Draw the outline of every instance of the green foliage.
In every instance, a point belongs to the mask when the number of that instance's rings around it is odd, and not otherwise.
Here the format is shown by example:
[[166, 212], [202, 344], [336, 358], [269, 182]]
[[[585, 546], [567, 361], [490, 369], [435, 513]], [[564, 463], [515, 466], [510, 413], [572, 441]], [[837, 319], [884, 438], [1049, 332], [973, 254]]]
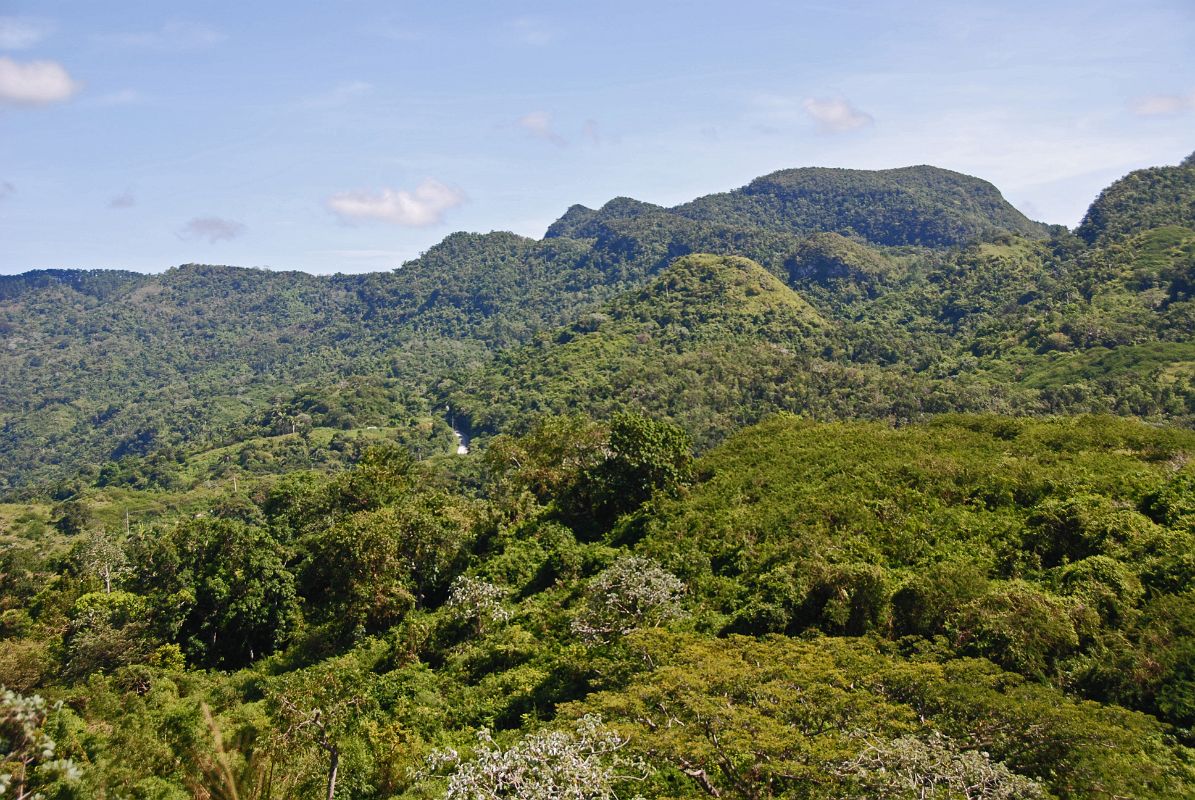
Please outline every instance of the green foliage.
[[932, 637], [945, 631], [947, 622], [955, 612], [986, 593], [988, 585], [987, 570], [961, 553], [958, 558], [929, 565], [910, 576], [905, 585], [895, 592], [892, 598], [893, 630], [896, 634]]
[[51, 513], [55, 516], [54, 525], [64, 536], [75, 536], [84, 532], [92, 523], [92, 514], [86, 503], [78, 500], [68, 500], [56, 505]]
[[300, 588], [314, 619], [329, 624], [338, 637], [356, 637], [385, 630], [401, 622], [410, 611], [441, 599], [471, 539], [472, 518], [468, 507], [436, 492], [412, 495], [375, 510], [358, 512], [307, 538], [302, 544], [307, 555], [301, 571]]
[[[883, 634], [938, 639], [959, 654], [981, 655], [1024, 675], [1065, 685], [1077, 674], [1084, 692], [1157, 713], [1158, 684], [1138, 658], [1157, 647], [1154, 657], [1181, 658], [1187, 636], [1175, 613], [1158, 613], [1152, 635], [1143, 628], [1151, 591], [1180, 594], [1195, 576], [1188, 567], [1191, 530], [1184, 525], [1164, 529], [1137, 508], [1164, 520], [1188, 469], [1175, 470], [1194, 443], [1188, 433], [1099, 418], [1041, 423], [985, 418], [944, 418], [931, 425], [894, 429], [861, 425], [819, 425], [779, 416], [730, 440], [694, 465], [699, 481], [681, 497], [656, 504], [642, 528], [641, 548], [683, 579], [707, 626], [742, 633], [798, 633], [812, 629], [835, 635]], [[1111, 683], [1098, 668], [1099, 658], [1117, 654], [1139, 678]], [[1187, 687], [1187, 680], [1174, 672], [1170, 683]]]
[[147, 597], [157, 631], [180, 644], [191, 662], [208, 666], [236, 667], [270, 653], [286, 642], [297, 621], [298, 606], [294, 578], [283, 562], [277, 542], [262, 530], [235, 520], [201, 518], [143, 534], [133, 543], [135, 563], [139, 565], [131, 586]]
[[[983, 662], [906, 661], [865, 640], [823, 639], [809, 641], [734, 637], [721, 641], [662, 634], [635, 634], [633, 638], [649, 667], [622, 689], [598, 693], [564, 712], [598, 711], [653, 763], [670, 765], [683, 783], [664, 796], [700, 796], [712, 789], [730, 797], [874, 797], [876, 791], [860, 768], [873, 761], [877, 750], [887, 754], [889, 769], [904, 761], [903, 776], [925, 790], [935, 776], [926, 757], [935, 743], [969, 762], [955, 767], [994, 777], [1032, 793], [1038, 783], [1056, 797], [1127, 796], [1182, 797], [1195, 777], [1187, 753], [1169, 749], [1162, 728], [1147, 719], [1113, 707], [1100, 709], [1069, 699], [1057, 690], [1028, 684]], [[1121, 757], [1139, 766], [1125, 771]], [[910, 748], [910, 736], [921, 744]]]
[[984, 655], [1007, 669], [1035, 678], [1042, 678], [1052, 673], [1059, 660], [1078, 647], [1078, 638], [1068, 604], [1025, 582], [1014, 581], [991, 588], [987, 593], [965, 605], [958, 611], [948, 626], [961, 653]]
[[674, 495], [690, 478], [691, 460], [689, 435], [676, 426], [635, 414], [623, 413], [612, 418], [608, 439], [603, 445], [600, 460], [580, 473], [574, 485], [559, 498], [561, 513], [579, 529], [604, 529], [620, 516], [633, 511], [654, 495]]
[[[1158, 170], [1162, 183], [1126, 178], [1131, 191], [1113, 186], [1094, 206], [1118, 233], [1080, 238], [1027, 221], [984, 182], [928, 166], [883, 171], [789, 170], [760, 178], [745, 188], [669, 209], [620, 198], [595, 211], [573, 206], [540, 242], [505, 233], [451, 235], [419, 258], [388, 274], [324, 277], [188, 264], [159, 276], [52, 271], [0, 279], [0, 329], [21, 331], [21, 341], [0, 356], [0, 482], [15, 488], [68, 477], [60, 500], [88, 484], [172, 490], [240, 473], [277, 474], [297, 469], [331, 470], [353, 462], [358, 438], [381, 435], [425, 457], [454, 446], [440, 415], [450, 404], [465, 432], [525, 431], [535, 414], [578, 411], [603, 417], [631, 407], [681, 423], [703, 447], [771, 411], [786, 410], [823, 418], [877, 418], [905, 421], [940, 412], [1113, 413], [1187, 422], [1195, 415], [1194, 363], [1186, 339], [1195, 319], [1191, 258], [1195, 248], [1179, 185], [1191, 171], [1187, 166]], [[732, 257], [749, 257], [801, 294], [737, 264]], [[200, 470], [181, 466], [199, 450], [211, 454]]]
[[99, 671], [107, 672], [128, 664], [138, 663], [146, 658], [153, 643], [147, 622], [149, 611], [144, 597], [118, 590], [107, 593], [91, 593], [82, 595], [75, 603], [64, 639], [64, 665], [69, 674], [83, 676]]
[[1157, 597], [1144, 608], [1141, 623], [1134, 632], [1138, 642], [1135, 671], [1142, 679], [1140, 685], [1127, 687], [1129, 692], [1140, 692], [1146, 708], [1154, 709], [1162, 717], [1190, 729], [1195, 726], [1195, 624], [1195, 593], [1189, 590], [1180, 594]]
[[703, 448], [772, 411], [789, 411], [822, 419], [863, 418], [909, 421], [948, 411], [1019, 413], [1111, 413], [1182, 422], [1195, 418], [1195, 359], [1187, 334], [1195, 320], [1187, 287], [1195, 236], [1160, 229], [1133, 243], [1088, 250], [1067, 234], [1042, 242], [1007, 238], [945, 254], [913, 251], [880, 252], [835, 234], [819, 234], [784, 246], [788, 257], [770, 267], [790, 280], [790, 289], [741, 259], [696, 255], [678, 259], [638, 293], [627, 294], [577, 322], [507, 352], [471, 376], [452, 397], [453, 406], [466, 412], [474, 431], [525, 430], [536, 413], [582, 409], [597, 417], [630, 407], [682, 424]]
[[595, 416], [611, 416], [630, 407], [660, 416], [700, 433], [699, 441], [707, 444], [712, 434], [755, 419], [774, 404], [787, 408], [803, 400], [787, 382], [806, 370], [811, 351], [826, 322], [805, 300], [757, 265], [741, 258], [695, 255], [677, 260], [641, 291], [627, 295], [602, 313], [507, 354], [496, 368], [479, 374], [466, 391], [452, 396], [453, 406], [465, 410], [475, 430], [528, 430], [533, 415], [547, 409], [562, 414], [581, 407]]
[[854, 242], [836, 233], [815, 233], [801, 243], [787, 262], [790, 283], [797, 284], [808, 281], [830, 286], [845, 296], [854, 291], [860, 291], [868, 295], [874, 295], [878, 290], [877, 284], [881, 284], [891, 279], [895, 270], [892, 262], [879, 252]]
[[[420, 464], [392, 448], [368, 452], [355, 467], [334, 475], [299, 473], [239, 495], [210, 495], [220, 510], [131, 532], [128, 574], [116, 573], [110, 592], [98, 569], [107, 539], [95, 533], [61, 556], [8, 553], [0, 574], [0, 607], [6, 610], [1, 670], [69, 702], [51, 735], [67, 757], [89, 765], [79, 791], [134, 797], [251, 796], [264, 800], [325, 792], [335, 766], [337, 797], [423, 797], [504, 775], [501, 764], [522, 764], [535, 786], [669, 798], [942, 796], [965, 780], [993, 796], [1186, 798], [1195, 782], [1187, 736], [1192, 717], [1192, 534], [1187, 511], [1192, 433], [1107, 417], [1039, 421], [991, 416], [943, 417], [924, 425], [822, 424], [783, 415], [741, 432], [693, 462], [682, 433], [661, 421], [627, 413], [607, 422], [546, 418], [526, 436], [492, 439], [482, 491], [447, 477], [467, 458]], [[615, 781], [575, 780], [577, 761], [531, 755], [571, 752], [573, 721], [597, 713], [620, 746], [586, 764]], [[565, 499], [595, 494], [593, 486], [618, 485], [634, 510], [602, 526], [563, 513]], [[461, 753], [461, 769], [436, 779], [426, 772], [426, 755], [448, 749]]]

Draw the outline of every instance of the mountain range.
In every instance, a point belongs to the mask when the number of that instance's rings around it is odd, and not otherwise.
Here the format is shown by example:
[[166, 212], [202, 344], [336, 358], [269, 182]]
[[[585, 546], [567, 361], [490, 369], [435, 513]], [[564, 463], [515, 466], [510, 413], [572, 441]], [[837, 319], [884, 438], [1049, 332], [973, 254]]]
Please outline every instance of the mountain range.
[[0, 278], [0, 480], [11, 488], [63, 480], [104, 461], [197, 451], [288, 428], [283, 418], [323, 428], [432, 426], [445, 437], [444, 406], [455, 407], [458, 427], [484, 437], [512, 424], [521, 430], [541, 410], [591, 412], [631, 406], [685, 422], [705, 444], [775, 409], [822, 418], [878, 418], [902, 422], [940, 411], [998, 411], [1021, 414], [1100, 411], [1190, 423], [1193, 413], [1191, 311], [1195, 165], [1190, 157], [1181, 165], [1133, 172], [1102, 192], [1075, 233], [1029, 221], [982, 180], [929, 166], [888, 170], [792, 169], [763, 176], [736, 190], [667, 208], [620, 197], [595, 210], [573, 205], [538, 241], [509, 233], [453, 234], [415, 260], [387, 273], [327, 276], [189, 264], [155, 275], [95, 270], [45, 270]]

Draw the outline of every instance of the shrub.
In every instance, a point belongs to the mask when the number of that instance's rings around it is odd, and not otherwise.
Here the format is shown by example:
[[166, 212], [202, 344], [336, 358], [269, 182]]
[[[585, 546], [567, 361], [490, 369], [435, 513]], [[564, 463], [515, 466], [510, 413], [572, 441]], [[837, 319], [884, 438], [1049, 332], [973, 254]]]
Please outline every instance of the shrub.
[[664, 569], [656, 562], [642, 557], [626, 556], [620, 558], [610, 567], [591, 580], [585, 605], [573, 620], [572, 629], [581, 638], [592, 643], [605, 642], [639, 628], [658, 626], [681, 615], [681, 598], [686, 588], [679, 578]]

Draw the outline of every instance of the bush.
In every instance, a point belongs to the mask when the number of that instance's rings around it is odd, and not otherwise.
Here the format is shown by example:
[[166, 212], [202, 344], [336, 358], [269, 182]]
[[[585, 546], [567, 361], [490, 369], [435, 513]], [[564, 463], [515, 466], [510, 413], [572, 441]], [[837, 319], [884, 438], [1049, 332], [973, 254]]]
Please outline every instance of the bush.
[[1053, 672], [1056, 661], [1078, 647], [1078, 637], [1071, 619], [1071, 607], [1065, 602], [1023, 581], [1015, 580], [996, 587], [965, 606], [953, 617], [949, 626], [956, 646], [964, 653], [983, 656], [1008, 669], [1033, 678], [1044, 678]]
[[655, 627], [680, 616], [682, 612], [680, 601], [685, 589], [684, 584], [675, 576], [650, 559], [633, 556], [624, 556], [589, 582], [585, 604], [573, 620], [572, 631], [590, 643], [604, 643], [638, 628]]

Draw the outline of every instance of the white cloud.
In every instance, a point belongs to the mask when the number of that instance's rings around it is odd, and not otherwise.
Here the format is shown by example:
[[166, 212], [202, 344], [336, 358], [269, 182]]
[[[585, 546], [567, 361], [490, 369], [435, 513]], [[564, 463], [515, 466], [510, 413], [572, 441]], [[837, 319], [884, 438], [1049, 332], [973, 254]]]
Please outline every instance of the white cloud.
[[327, 201], [328, 208], [346, 221], [365, 220], [377, 220], [408, 227], [424, 227], [442, 223], [445, 212], [464, 203], [467, 197], [459, 190], [429, 178], [421, 182], [413, 191], [384, 188], [378, 192], [353, 191], [334, 194]]
[[99, 37], [100, 41], [117, 46], [162, 51], [191, 51], [209, 48], [221, 43], [227, 39], [226, 34], [206, 24], [181, 21], [172, 21], [165, 24], [157, 30], [103, 35]]
[[568, 142], [554, 130], [551, 113], [544, 111], [533, 111], [519, 118], [516, 124], [533, 136], [550, 142], [558, 146], [565, 146]]
[[198, 217], [190, 220], [178, 233], [179, 238], [186, 239], [205, 239], [210, 243], [215, 243], [222, 240], [231, 240], [243, 235], [247, 228], [242, 222], [215, 217]]
[[0, 103], [19, 105], [43, 105], [67, 100], [82, 88], [59, 62], [44, 60], [20, 63], [7, 57], [0, 57]]
[[1169, 94], [1150, 95], [1137, 98], [1132, 102], [1131, 107], [1133, 113], [1139, 116], [1169, 116], [1195, 110], [1195, 91], [1185, 95]]
[[806, 113], [816, 121], [820, 130], [829, 133], [840, 133], [858, 129], [873, 124], [874, 120], [872, 116], [855, 108], [844, 98], [807, 98], [802, 105]]
[[33, 47], [51, 33], [53, 27], [48, 21], [24, 17], [0, 17], [0, 49], [9, 50], [19, 50]]
[[126, 191], [111, 198], [108, 204], [108, 208], [113, 209], [123, 209], [133, 207], [136, 203], [135, 198], [131, 191]]
[[516, 42], [533, 46], [544, 46], [553, 42], [558, 36], [556, 29], [543, 19], [536, 17], [521, 17], [508, 23], [507, 29]]

